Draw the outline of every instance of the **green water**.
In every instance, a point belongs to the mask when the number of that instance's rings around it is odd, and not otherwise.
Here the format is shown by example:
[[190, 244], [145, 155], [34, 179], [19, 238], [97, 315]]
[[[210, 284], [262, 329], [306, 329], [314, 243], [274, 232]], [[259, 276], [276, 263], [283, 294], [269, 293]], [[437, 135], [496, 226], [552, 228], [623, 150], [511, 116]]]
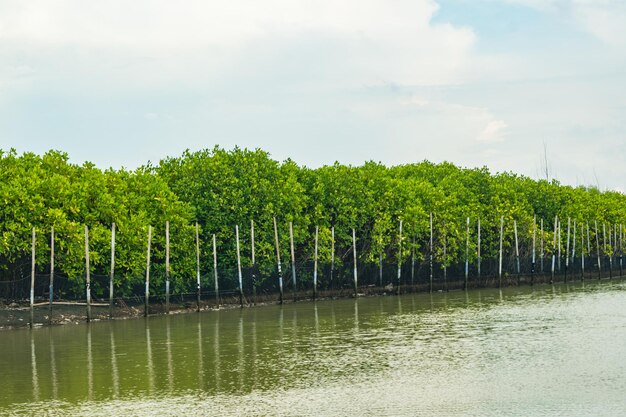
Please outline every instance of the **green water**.
[[0, 332], [0, 415], [158, 416], [163, 415], [327, 415], [350, 416], [376, 415], [425, 416], [626, 416], [626, 284], [620, 282], [563, 286], [425, 294], [325, 301], [149, 318]]

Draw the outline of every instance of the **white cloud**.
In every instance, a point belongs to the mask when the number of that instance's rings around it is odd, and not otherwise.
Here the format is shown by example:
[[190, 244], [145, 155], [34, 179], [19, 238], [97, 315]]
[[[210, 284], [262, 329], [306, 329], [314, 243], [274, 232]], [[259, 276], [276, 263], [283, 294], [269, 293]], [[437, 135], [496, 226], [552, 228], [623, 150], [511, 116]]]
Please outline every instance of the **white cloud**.
[[420, 96], [414, 95], [410, 97], [405, 99], [400, 99], [400, 104], [407, 105], [405, 106], [410, 106], [423, 107], [428, 105], [432, 102], [428, 99]]
[[593, 2], [580, 0], [575, 2], [574, 13], [575, 18], [582, 24], [585, 29], [597, 37], [610, 44], [614, 44], [618, 46], [626, 44], [626, 4], [622, 1], [595, 1]]
[[[398, 36], [413, 33], [412, 38], [427, 33], [430, 19], [437, 9], [436, 3], [431, 0], [385, 2], [380, 0], [347, 0], [340, 2], [329, 0], [267, 0], [263, 2], [248, 0], [233, 0], [226, 2], [208, 2], [200, 0], [189, 0], [182, 4], [164, 0], [139, 0], [131, 2], [116, 0], [105, 2], [77, 0], [63, 0], [52, 4], [45, 0], [35, 0], [26, 3], [18, 0], [10, 0], [0, 3], [2, 38], [51, 44], [67, 44], [97, 46], [176, 48], [234, 44], [258, 37], [275, 35], [286, 36], [301, 32], [318, 31], [333, 34], [398, 41]], [[443, 24], [439, 31], [443, 36], [454, 34]]]
[[[298, 50], [314, 41], [320, 60], [308, 63], [320, 69], [327, 84], [344, 86], [390, 82], [423, 85], [461, 82], [476, 37], [470, 29], [430, 23], [438, 5], [432, 0], [403, 0], [392, 2], [381, 0], [317, 0], [269, 0], [262, 2], [247, 0], [223, 2], [190, 1], [179, 3], [164, 0], [106, 1], [65, 0], [60, 2], [8, 0], [0, 3], [0, 51], [0, 59], [17, 60], [19, 64], [37, 68], [43, 77], [59, 78], [64, 73], [78, 82], [82, 78], [93, 77], [123, 84], [123, 88], [175, 82], [190, 86], [208, 82], [218, 82], [234, 68], [236, 72], [247, 71], [252, 77], [257, 66], [269, 61], [278, 69], [295, 65], [290, 59], [299, 59]], [[72, 77], [73, 70], [80, 78]]]
[[407, 163], [427, 159], [437, 161], [447, 160], [459, 163], [482, 166], [488, 161], [495, 160], [494, 153], [501, 154], [504, 145], [504, 140], [508, 132], [508, 126], [504, 121], [499, 119], [487, 108], [460, 104], [453, 97], [441, 97], [441, 89], [430, 90], [430, 95], [425, 91], [421, 94], [406, 94], [389, 92], [375, 101], [366, 100], [351, 104], [350, 113], [358, 120], [367, 120], [369, 133], [378, 139], [377, 143], [360, 144], [359, 151], [369, 148], [368, 152], [376, 156], [377, 160]]
[[505, 129], [506, 130], [508, 126], [504, 121], [500, 120], [490, 120], [486, 125], [484, 129], [481, 133], [478, 138], [479, 141], [488, 142], [500, 142], [504, 140]]
[[619, 46], [626, 44], [626, 3], [622, 0], [502, 0], [508, 3], [520, 4], [560, 16], [560, 17], [572, 20], [584, 30], [590, 33], [608, 44]]
[[[362, 101], [374, 107], [388, 99], [371, 91], [418, 86], [462, 84], [471, 68], [476, 37], [470, 28], [431, 22], [438, 8], [434, 0], [314, 0], [286, 0], [210, 2], [195, 0], [178, 3], [163, 0], [109, 1], [63, 0], [53, 3], [43, 0], [26, 1], [0, 1], [0, 62], [33, 69], [27, 78], [0, 69], [0, 105], [12, 111], [0, 115], [0, 148], [30, 142], [27, 148], [42, 151], [52, 145], [91, 160], [105, 158], [101, 144], [115, 138], [127, 159], [117, 164], [130, 165], [176, 153], [188, 147], [233, 146], [265, 147], [279, 158], [292, 157], [312, 166], [336, 158], [356, 164], [377, 154], [381, 142], [390, 139], [387, 122], [376, 113], [367, 121], [362, 113], [354, 110]], [[425, 97], [411, 99], [410, 107], [420, 106], [432, 113], [445, 115]], [[83, 143], [85, 136], [95, 143], [89, 150], [98, 156], [73, 151], [74, 143]], [[357, 136], [365, 142], [355, 154], [354, 145]], [[26, 125], [21, 120], [35, 117], [40, 121]], [[104, 165], [114, 164], [118, 155], [105, 159]], [[397, 138], [409, 137], [413, 132], [398, 132]], [[399, 147], [393, 146], [388, 149], [396, 158]], [[396, 101], [393, 111], [403, 111]]]
[[[388, 163], [405, 163], [425, 158], [527, 173], [536, 162], [544, 138], [555, 145], [555, 166], [562, 172], [589, 172], [596, 166], [606, 171], [600, 175], [616, 183], [623, 177], [623, 117], [626, 56], [623, 51], [626, 8], [621, 2], [605, 0], [484, 0], [522, 4], [546, 12], [541, 34], [549, 37], [533, 36], [535, 22], [521, 19], [517, 31], [502, 30], [473, 16], [454, 17], [477, 25], [477, 29], [444, 23], [444, 10], [434, 22], [438, 7], [435, 0], [233, 0], [229, 1], [97, 0], [0, 0], [0, 146], [42, 152], [51, 147], [67, 150], [73, 157], [90, 160], [105, 166], [133, 166], [190, 148], [236, 145], [268, 149], [278, 160], [289, 157], [313, 166], [338, 160], [354, 164], [373, 158]], [[606, 43], [605, 47], [579, 32], [585, 30]], [[507, 22], [507, 8], [501, 8], [503, 22]], [[460, 2], [447, 2], [445, 7], [452, 9]]]

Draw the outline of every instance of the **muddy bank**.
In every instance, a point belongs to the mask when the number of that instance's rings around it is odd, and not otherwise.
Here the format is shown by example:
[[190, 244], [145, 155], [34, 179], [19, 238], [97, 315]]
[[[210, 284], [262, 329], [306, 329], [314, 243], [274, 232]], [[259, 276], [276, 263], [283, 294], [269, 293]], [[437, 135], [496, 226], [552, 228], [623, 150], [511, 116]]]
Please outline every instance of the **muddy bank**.
[[[11, 329], [30, 326], [31, 320], [34, 326], [76, 324], [87, 322], [86, 306], [82, 303], [53, 304], [52, 309], [47, 305], [34, 307], [32, 315], [28, 303], [11, 303], [0, 305], [0, 330]], [[116, 300], [111, 312], [108, 306], [91, 306], [91, 321], [130, 319], [144, 316], [144, 304], [130, 303], [124, 300]], [[170, 303], [170, 314], [178, 314], [197, 311], [197, 305], [186, 302], [181, 303]], [[165, 304], [156, 303], [149, 306], [149, 315], [158, 315], [166, 313]], [[215, 304], [203, 303], [200, 308], [204, 311], [218, 308]], [[239, 307], [239, 305], [225, 304], [219, 308], [230, 308]]]
[[[32, 321], [34, 327], [49, 325], [79, 324], [87, 321], [87, 311], [85, 303], [79, 302], [65, 302], [54, 304], [51, 309], [48, 304], [34, 306], [32, 314], [28, 301], [16, 303], [0, 303], [0, 330], [30, 327]], [[199, 308], [197, 302], [183, 301], [170, 300], [170, 307], [169, 314], [180, 314], [223, 309], [248, 308], [280, 303], [279, 294], [261, 294], [263, 295], [244, 297], [242, 304], [238, 297], [228, 297], [220, 298], [219, 304], [215, 299], [201, 301]], [[102, 303], [91, 304], [91, 321], [115, 320], [145, 317], [145, 308], [143, 302], [132, 300], [116, 299], [112, 311], [109, 306]], [[292, 292], [284, 294], [283, 303], [303, 302], [313, 300], [312, 293], [303, 291], [296, 294]], [[353, 297], [355, 292], [348, 290], [329, 290], [318, 292], [318, 299]], [[153, 316], [167, 314], [165, 302], [150, 302], [148, 315]], [[371, 291], [359, 292], [359, 296], [372, 295]]]
[[[43, 300], [39, 300], [32, 313], [27, 301], [6, 303], [0, 301], [0, 330], [29, 327], [32, 321], [33, 326], [74, 324], [87, 322], [87, 312], [85, 302], [65, 302], [53, 305], [51, 309]], [[220, 297], [219, 304], [215, 298], [203, 297], [199, 307], [193, 296], [171, 296], [169, 314], [178, 314], [221, 309], [245, 308], [280, 303], [280, 294], [269, 294], [247, 295], [240, 301], [239, 296], [228, 296]], [[91, 308], [91, 321], [128, 319], [144, 316], [144, 304], [140, 296], [132, 299], [116, 299], [111, 311], [107, 303], [94, 303]], [[357, 288], [357, 296], [379, 296], [431, 291], [431, 283], [419, 283], [421, 284], [395, 286], [391, 284], [382, 287], [373, 285]], [[505, 287], [537, 284], [564, 283], [566, 278], [562, 275], [553, 277], [549, 274], [537, 275], [504, 276], [501, 285]], [[354, 288], [345, 288], [319, 290], [317, 294], [317, 299], [329, 299], [355, 297]], [[313, 291], [309, 290], [300, 292], [286, 291], [283, 295], [282, 303], [314, 301]], [[465, 280], [457, 280], [447, 282], [433, 282], [432, 292], [442, 292], [465, 289]], [[485, 288], [496, 288], [500, 286], [499, 279], [487, 276], [482, 282], [470, 281], [467, 284], [468, 289]], [[149, 307], [149, 316], [167, 314], [164, 301], [156, 298], [155, 302], [151, 300]], [[611, 279], [607, 276], [600, 277], [596, 274], [585, 274], [585, 280]], [[568, 277], [567, 282], [579, 282], [582, 276]], [[622, 279], [613, 275], [612, 279]]]

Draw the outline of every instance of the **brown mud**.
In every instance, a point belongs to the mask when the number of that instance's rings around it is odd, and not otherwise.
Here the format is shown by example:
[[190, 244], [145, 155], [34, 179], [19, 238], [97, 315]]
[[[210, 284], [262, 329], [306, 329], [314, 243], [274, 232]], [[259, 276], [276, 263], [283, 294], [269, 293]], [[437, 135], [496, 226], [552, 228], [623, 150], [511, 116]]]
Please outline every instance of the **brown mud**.
[[[171, 296], [169, 314], [177, 314], [224, 309], [244, 308], [267, 305], [274, 305], [281, 302], [279, 294], [269, 293], [255, 296], [247, 295], [240, 301], [238, 294], [220, 297], [219, 304], [215, 298], [203, 297], [199, 307], [193, 297]], [[87, 310], [84, 302], [65, 302], [53, 305], [51, 310], [45, 300], [39, 300], [32, 312], [32, 327], [51, 325], [80, 324], [87, 321]], [[106, 303], [94, 303], [91, 308], [91, 321], [115, 320], [144, 317], [144, 305], [140, 297], [130, 299], [116, 299], [112, 311]], [[0, 330], [31, 327], [31, 311], [27, 301], [7, 303], [0, 302]], [[400, 288], [391, 284], [383, 287], [377, 286], [358, 287], [356, 296], [380, 296], [410, 293], [427, 292], [431, 289], [429, 284], [420, 283], [416, 285], [401, 285]], [[550, 274], [534, 275], [505, 276], [502, 280], [502, 287], [550, 284], [552, 280]], [[355, 297], [354, 288], [344, 287], [345, 288], [321, 290], [317, 292], [317, 299], [333, 299]], [[282, 303], [289, 303], [315, 300], [312, 290], [295, 292], [288, 290], [284, 292]], [[441, 292], [464, 289], [464, 281], [456, 279], [446, 283], [439, 280], [433, 283], [432, 292]], [[486, 277], [482, 282], [468, 281], [468, 289], [485, 288], [499, 288], [498, 278]], [[161, 301], [151, 301], [149, 307], [149, 316], [167, 314], [165, 303]], [[585, 274], [585, 280], [599, 280], [598, 274]], [[554, 276], [554, 284], [564, 283], [564, 276]], [[580, 275], [569, 277], [569, 282], [580, 282]], [[601, 278], [607, 279], [608, 275]]]

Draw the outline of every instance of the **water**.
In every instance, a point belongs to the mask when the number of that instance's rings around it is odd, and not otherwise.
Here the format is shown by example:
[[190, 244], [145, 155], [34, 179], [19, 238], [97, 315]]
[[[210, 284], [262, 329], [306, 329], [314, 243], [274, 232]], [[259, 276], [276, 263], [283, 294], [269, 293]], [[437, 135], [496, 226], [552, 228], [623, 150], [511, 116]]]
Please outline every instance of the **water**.
[[563, 286], [425, 294], [340, 300], [183, 315], [0, 332], [0, 415], [76, 415], [95, 416], [214, 415], [467, 416], [613, 416], [626, 414], [626, 283], [606, 283]]

